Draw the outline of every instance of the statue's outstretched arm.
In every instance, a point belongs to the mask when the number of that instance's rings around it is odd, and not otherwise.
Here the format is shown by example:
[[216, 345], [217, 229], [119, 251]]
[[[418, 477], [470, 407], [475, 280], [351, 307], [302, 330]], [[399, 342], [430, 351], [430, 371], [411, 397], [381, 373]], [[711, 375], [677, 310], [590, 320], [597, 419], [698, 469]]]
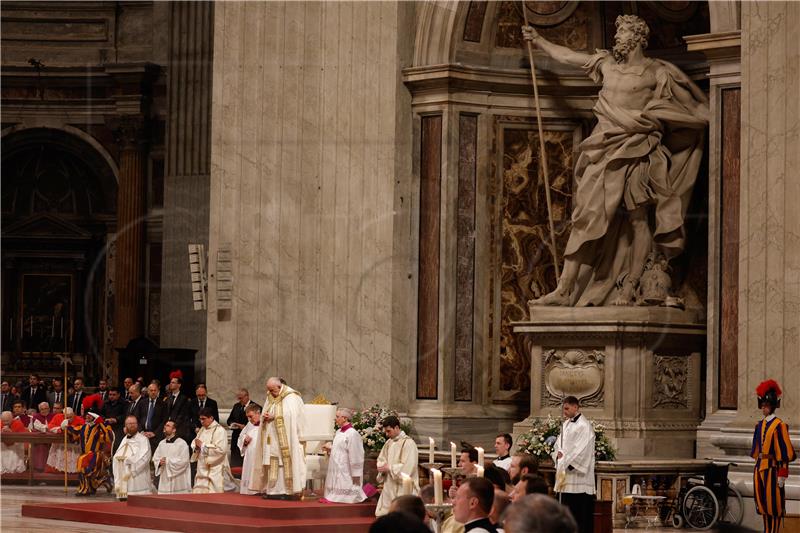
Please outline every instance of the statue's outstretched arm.
[[588, 54], [575, 51], [563, 46], [552, 43], [544, 38], [531, 26], [524, 26], [522, 29], [524, 39], [533, 42], [536, 46], [558, 62], [578, 67], [583, 67], [592, 57]]

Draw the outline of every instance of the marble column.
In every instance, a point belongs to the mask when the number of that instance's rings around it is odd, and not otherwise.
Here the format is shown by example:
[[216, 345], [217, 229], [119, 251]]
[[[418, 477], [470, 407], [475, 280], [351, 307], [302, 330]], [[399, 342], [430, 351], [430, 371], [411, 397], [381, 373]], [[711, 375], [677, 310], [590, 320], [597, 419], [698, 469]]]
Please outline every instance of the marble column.
[[115, 278], [115, 314], [114, 347], [125, 347], [130, 340], [142, 334], [143, 328], [143, 267], [145, 222], [144, 218], [145, 200], [144, 149], [142, 137], [143, 122], [140, 117], [126, 117], [115, 122], [115, 133], [120, 144], [119, 178]]

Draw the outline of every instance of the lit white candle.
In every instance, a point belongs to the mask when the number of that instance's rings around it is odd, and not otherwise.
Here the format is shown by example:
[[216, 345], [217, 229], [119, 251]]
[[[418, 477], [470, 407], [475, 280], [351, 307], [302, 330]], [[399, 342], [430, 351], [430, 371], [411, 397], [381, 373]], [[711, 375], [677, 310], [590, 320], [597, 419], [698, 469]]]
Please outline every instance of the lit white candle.
[[405, 473], [401, 473], [402, 483], [401, 491], [403, 495], [413, 495], [413, 487], [411, 477]]
[[484, 477], [484, 467], [480, 465], [479, 465], [475, 468], [477, 468], [476, 476], [479, 477]]
[[431, 469], [431, 473], [433, 477], [434, 489], [434, 505], [443, 505], [443, 493], [442, 472], [437, 469]]
[[451, 441], [450, 443], [451, 459], [451, 468], [456, 468], [457, 466], [457, 448], [455, 443]]
[[435, 442], [433, 438], [429, 436], [429, 463], [434, 463], [435, 461]]
[[477, 447], [476, 449], [478, 453], [478, 466], [483, 467], [484, 463], [484, 449], [480, 447]]

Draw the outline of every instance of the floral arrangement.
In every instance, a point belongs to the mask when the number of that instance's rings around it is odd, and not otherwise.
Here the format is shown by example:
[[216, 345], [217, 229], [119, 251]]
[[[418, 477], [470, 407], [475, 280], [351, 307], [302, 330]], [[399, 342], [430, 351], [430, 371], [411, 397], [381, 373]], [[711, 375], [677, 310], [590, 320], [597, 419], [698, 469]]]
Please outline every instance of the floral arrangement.
[[[561, 425], [560, 421], [550, 415], [545, 419], [534, 419], [531, 430], [519, 436], [517, 441], [518, 451], [530, 454], [539, 461], [550, 460], [555, 446], [555, 441], [560, 433]], [[616, 451], [605, 432], [605, 426], [591, 422], [595, 432], [595, 456], [597, 460], [608, 461], [614, 460]]]
[[380, 424], [385, 417], [393, 415], [399, 417], [401, 424], [401, 429], [408, 434], [411, 428], [411, 420], [400, 418], [396, 411], [376, 404], [369, 408], [356, 411], [353, 416], [351, 423], [361, 436], [364, 446], [365, 451], [380, 451], [387, 440]]

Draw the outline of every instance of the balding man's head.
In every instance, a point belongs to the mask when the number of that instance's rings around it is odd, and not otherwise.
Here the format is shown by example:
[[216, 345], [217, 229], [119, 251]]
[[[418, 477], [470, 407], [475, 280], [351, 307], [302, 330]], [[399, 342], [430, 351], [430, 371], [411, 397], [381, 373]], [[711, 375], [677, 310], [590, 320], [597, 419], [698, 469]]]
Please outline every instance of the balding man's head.
[[266, 385], [268, 393], [274, 397], [278, 397], [281, 391], [283, 385], [281, 379], [277, 377], [270, 377], [267, 381]]
[[10, 425], [13, 420], [13, 416], [12, 412], [8, 411], [3, 411], [1, 415], [1, 419], [4, 425]]

